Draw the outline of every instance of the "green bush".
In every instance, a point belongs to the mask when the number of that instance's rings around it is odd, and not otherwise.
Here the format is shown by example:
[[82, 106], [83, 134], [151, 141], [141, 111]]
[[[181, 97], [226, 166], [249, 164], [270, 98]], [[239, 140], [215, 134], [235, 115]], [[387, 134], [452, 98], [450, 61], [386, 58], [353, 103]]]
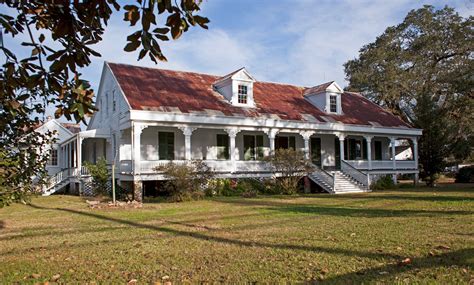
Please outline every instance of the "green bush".
[[309, 173], [314, 170], [311, 161], [305, 158], [305, 152], [291, 148], [289, 149], [279, 149], [265, 159], [271, 166], [275, 177], [279, 176], [275, 181], [282, 193], [290, 195], [300, 191], [300, 180]]
[[232, 191], [232, 185], [231, 187], [232, 181], [229, 179], [211, 179], [210, 181], [209, 179], [207, 186], [205, 190], [205, 195], [209, 197], [218, 196], [234, 196], [230, 194], [233, 192]]
[[393, 181], [391, 175], [385, 175], [380, 178], [375, 182], [372, 183], [370, 187], [371, 190], [381, 190], [392, 189], [396, 188], [396, 186]]
[[398, 183], [398, 188], [403, 189], [412, 188], [415, 186], [411, 183], [400, 183], [399, 185]]
[[176, 202], [202, 199], [201, 198], [206, 194], [210, 179], [212, 179], [212, 174], [211, 170], [204, 162], [197, 160], [198, 161], [193, 161], [189, 164], [176, 164], [171, 162], [164, 166], [159, 167], [154, 170], [158, 171], [162, 171], [169, 180], [163, 186], [170, 195], [170, 200]]
[[109, 173], [107, 167], [107, 163], [106, 159], [102, 157], [98, 160], [96, 164], [93, 164], [89, 162], [85, 162], [84, 164], [91, 176], [94, 190], [94, 194], [99, 195], [107, 195], [107, 185], [109, 178]]
[[239, 179], [237, 183], [236, 190], [238, 191], [235, 191], [242, 194], [240, 195], [247, 198], [256, 197], [258, 194], [264, 187], [262, 183], [259, 180], [250, 178], [246, 178], [242, 179]]
[[460, 169], [459, 168], [459, 172], [456, 174], [456, 178], [455, 182], [458, 183], [474, 183], [474, 166], [468, 166]]

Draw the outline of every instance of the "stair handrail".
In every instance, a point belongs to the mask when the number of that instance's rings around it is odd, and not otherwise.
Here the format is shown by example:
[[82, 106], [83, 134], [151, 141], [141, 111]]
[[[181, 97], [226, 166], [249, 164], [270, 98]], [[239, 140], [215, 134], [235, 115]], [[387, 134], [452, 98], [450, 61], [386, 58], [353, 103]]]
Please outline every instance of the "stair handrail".
[[63, 175], [68, 171], [66, 170], [61, 170], [56, 173], [49, 179], [47, 187], [45, 191], [48, 191], [54, 187], [59, 184], [63, 181], [66, 176], [67, 179], [67, 175]]
[[344, 160], [341, 160], [341, 171], [357, 181], [363, 185], [367, 187], [369, 187], [369, 176], [356, 168], [349, 163]]
[[322, 168], [312, 163], [310, 164], [314, 167], [313, 176], [315, 172], [316, 173], [321, 173], [321, 174], [326, 177], [320, 177], [320, 179], [323, 178], [322, 180], [329, 185], [335, 186], [334, 185], [334, 183], [335, 175], [330, 173]]

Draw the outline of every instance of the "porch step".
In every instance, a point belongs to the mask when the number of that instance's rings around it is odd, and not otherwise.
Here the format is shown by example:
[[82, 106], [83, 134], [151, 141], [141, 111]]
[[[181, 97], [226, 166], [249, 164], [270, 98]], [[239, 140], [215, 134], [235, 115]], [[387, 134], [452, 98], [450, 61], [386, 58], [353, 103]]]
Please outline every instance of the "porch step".
[[69, 182], [68, 179], [66, 179], [57, 184], [52, 187], [51, 187], [43, 192], [42, 196], [49, 196], [57, 192], [66, 186], [67, 186], [68, 182]]
[[[330, 174], [322, 170], [319, 169], [308, 175], [310, 179], [322, 188], [329, 193], [333, 194], [356, 193], [361, 193], [370, 191], [367, 187], [351, 177], [345, 173], [341, 171], [335, 171]], [[334, 176], [336, 178], [336, 182], [334, 185]]]
[[335, 186], [336, 190], [334, 192], [335, 194], [352, 193], [359, 193], [368, 192], [369, 190], [366, 186], [360, 183], [356, 180], [352, 178], [352, 177], [341, 171], [337, 171], [333, 173], [335, 174], [336, 180]]

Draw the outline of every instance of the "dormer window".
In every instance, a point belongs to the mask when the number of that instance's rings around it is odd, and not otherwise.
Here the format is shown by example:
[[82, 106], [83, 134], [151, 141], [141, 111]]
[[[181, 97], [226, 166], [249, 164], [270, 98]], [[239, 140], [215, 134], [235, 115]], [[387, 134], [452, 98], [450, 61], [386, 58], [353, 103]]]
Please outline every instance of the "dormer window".
[[244, 68], [235, 71], [218, 79], [217, 81], [213, 83], [213, 90], [219, 93], [233, 105], [239, 107], [248, 107], [252, 108], [255, 107], [255, 103], [253, 93], [255, 80]]
[[335, 95], [330, 95], [330, 112], [333, 113], [337, 113], [337, 96]]
[[248, 90], [247, 86], [243, 85], [238, 85], [238, 103], [241, 104], [247, 104]]
[[339, 115], [343, 114], [342, 105], [342, 96], [344, 92], [342, 88], [335, 82], [331, 81], [320, 85], [305, 89], [303, 93], [306, 100], [322, 111], [329, 114], [334, 114]]

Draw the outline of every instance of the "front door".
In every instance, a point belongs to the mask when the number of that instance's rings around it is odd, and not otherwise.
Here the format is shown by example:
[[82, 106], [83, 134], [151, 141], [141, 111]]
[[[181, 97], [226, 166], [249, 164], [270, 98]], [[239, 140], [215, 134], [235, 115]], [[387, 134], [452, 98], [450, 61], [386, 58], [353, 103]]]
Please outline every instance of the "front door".
[[312, 163], [320, 167], [321, 167], [321, 139], [319, 138], [311, 138], [311, 157]]
[[341, 168], [341, 164], [340, 147], [340, 142], [338, 138], [335, 138], [334, 144], [335, 154], [335, 163], [336, 169], [340, 169]]

